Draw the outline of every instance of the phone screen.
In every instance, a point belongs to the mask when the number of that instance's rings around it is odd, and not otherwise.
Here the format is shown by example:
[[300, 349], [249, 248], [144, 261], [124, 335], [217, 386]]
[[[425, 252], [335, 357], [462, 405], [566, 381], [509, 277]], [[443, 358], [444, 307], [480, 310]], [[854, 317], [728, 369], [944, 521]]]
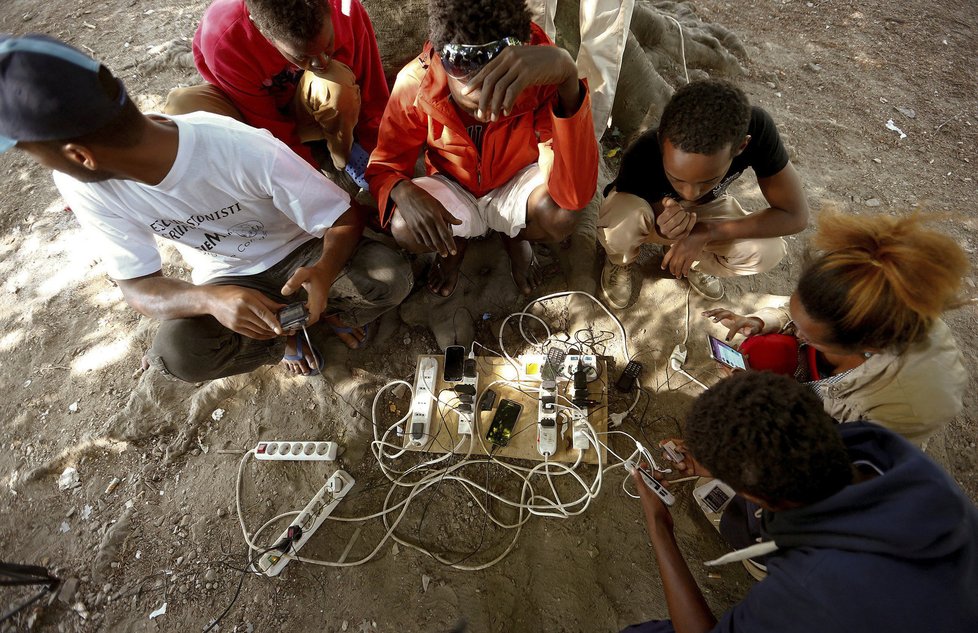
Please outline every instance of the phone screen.
[[506, 399], [502, 399], [499, 403], [498, 407], [486, 435], [486, 440], [500, 447], [508, 445], [512, 432], [519, 417], [522, 412], [523, 406], [515, 401]]
[[743, 354], [729, 345], [712, 336], [708, 336], [711, 349], [711, 356], [719, 362], [731, 368], [744, 370], [748, 369], [747, 361]]
[[465, 348], [462, 346], [455, 345], [447, 347], [445, 354], [445, 359], [443, 375], [444, 382], [457, 382], [463, 379], [463, 371], [465, 356]]

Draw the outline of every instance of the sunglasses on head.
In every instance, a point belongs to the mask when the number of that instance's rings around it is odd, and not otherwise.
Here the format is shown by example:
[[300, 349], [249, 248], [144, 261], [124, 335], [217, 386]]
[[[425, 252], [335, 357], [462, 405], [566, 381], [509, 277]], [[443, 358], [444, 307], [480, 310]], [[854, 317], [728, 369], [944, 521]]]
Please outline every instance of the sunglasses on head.
[[478, 45], [454, 44], [446, 44], [442, 49], [440, 55], [442, 64], [448, 74], [454, 78], [463, 80], [471, 77], [498, 55], [505, 48], [510, 45], [517, 46], [522, 43], [516, 38], [510, 36], [496, 41]]

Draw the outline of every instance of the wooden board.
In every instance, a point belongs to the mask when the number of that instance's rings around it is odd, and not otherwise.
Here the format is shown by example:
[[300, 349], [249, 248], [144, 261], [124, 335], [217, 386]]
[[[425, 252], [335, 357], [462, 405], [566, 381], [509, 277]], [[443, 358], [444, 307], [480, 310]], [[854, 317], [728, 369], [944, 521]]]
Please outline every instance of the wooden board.
[[[497, 395], [493, 410], [477, 413], [477, 431], [483, 442], [475, 441], [471, 455], [478, 456], [486, 455], [493, 445], [484, 439], [499, 402], [503, 398], [515, 401], [523, 405], [523, 411], [515, 426], [509, 445], [495, 449], [494, 456], [539, 461], [544, 461], [536, 449], [536, 430], [538, 410], [537, 393], [531, 390], [524, 392], [500, 383], [490, 387]], [[449, 404], [455, 404], [454, 395], [445, 392], [437, 405], [430, 431], [432, 438], [425, 446], [409, 446], [408, 435], [404, 436], [403, 445], [410, 450], [438, 453], [452, 452], [461, 439], [458, 435], [458, 416]], [[597, 433], [605, 433], [608, 429], [607, 367], [605, 361], [598, 358], [599, 376], [589, 384], [589, 398], [598, 403], [592, 407], [589, 420]], [[479, 398], [493, 381], [515, 379], [516, 369], [503, 357], [477, 357], [477, 365], [479, 377], [478, 392]], [[558, 451], [549, 460], [573, 464], [577, 459], [578, 451], [571, 449], [571, 430], [568, 425], [566, 432], [558, 437]], [[435, 358], [439, 365], [436, 395], [450, 385], [441, 380], [444, 357], [440, 355], [419, 356], [419, 365], [422, 358]], [[598, 464], [598, 457], [593, 447], [585, 452], [583, 463]], [[560, 381], [558, 393], [569, 396], [566, 381]], [[606, 449], [601, 447], [601, 462], [607, 463]], [[539, 387], [539, 381], [526, 381], [526, 387]], [[468, 448], [467, 441], [460, 450], [464, 453]], [[598, 435], [603, 442], [606, 436]], [[558, 431], [564, 426], [558, 423]]]

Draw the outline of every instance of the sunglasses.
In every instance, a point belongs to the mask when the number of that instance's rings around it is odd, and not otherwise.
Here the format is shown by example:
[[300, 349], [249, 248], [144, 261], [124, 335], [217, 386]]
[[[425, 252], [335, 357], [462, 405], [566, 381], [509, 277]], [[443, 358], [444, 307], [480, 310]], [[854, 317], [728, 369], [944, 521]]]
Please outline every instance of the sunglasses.
[[464, 80], [470, 78], [502, 52], [509, 45], [517, 46], [522, 44], [519, 39], [512, 37], [507, 37], [499, 40], [480, 45], [446, 44], [442, 49], [440, 55], [443, 66], [448, 74], [457, 79]]

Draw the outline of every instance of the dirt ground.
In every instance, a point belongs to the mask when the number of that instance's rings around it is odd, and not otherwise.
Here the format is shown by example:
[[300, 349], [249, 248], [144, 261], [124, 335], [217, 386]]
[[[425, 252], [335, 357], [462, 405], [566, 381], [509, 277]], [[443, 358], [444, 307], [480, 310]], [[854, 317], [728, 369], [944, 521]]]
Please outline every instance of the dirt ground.
[[[328, 355], [337, 370], [331, 380], [289, 380], [273, 367], [237, 379], [184, 387], [147, 380], [135, 371], [156, 327], [130, 309], [104, 273], [46, 172], [15, 151], [0, 156], [1, 386], [7, 394], [0, 409], [0, 559], [48, 566], [60, 578], [79, 580], [74, 596], [20, 615], [6, 631], [201, 631], [236, 598], [220, 630], [447, 631], [464, 619], [472, 631], [605, 631], [668, 614], [636, 501], [624, 496], [621, 469], [610, 471], [587, 511], [574, 519], [530, 519], [509, 556], [485, 571], [458, 571], [388, 539], [364, 565], [329, 569], [292, 563], [279, 578], [245, 577], [237, 593], [246, 551], [234, 510], [235, 477], [242, 451], [263, 439], [330, 438], [347, 448], [340, 463], [358, 482], [336, 514], [353, 518], [380, 512], [389, 487], [369, 449], [369, 400], [381, 384], [412, 376], [416, 355], [438, 350], [423, 322], [432, 300], [419, 291], [382, 326], [367, 350], [347, 353], [331, 342]], [[749, 75], [740, 81], [752, 100], [771, 112], [788, 144], [813, 209], [832, 203], [850, 211], [885, 213], [920, 207], [950, 214], [939, 222], [971, 255], [978, 244], [975, 208], [978, 155], [978, 6], [970, 0], [924, 1], [701, 0], [695, 4], [700, 18], [731, 28], [743, 39], [751, 58]], [[90, 52], [118, 73], [143, 109], [158, 108], [170, 86], [198, 81], [174, 40], [191, 38], [205, 1], [104, 0], [100, 2], [5, 0], [0, 6], [0, 31], [50, 33]], [[650, 254], [641, 265], [645, 278], [637, 303], [619, 314], [629, 334], [630, 352], [642, 354], [649, 391], [622, 428], [648, 444], [673, 434], [697, 387], [663, 374], [670, 349], [685, 336], [686, 286], [658, 275], [658, 259]], [[396, 530], [400, 538], [474, 565], [490, 561], [507, 549], [514, 532], [494, 527], [461, 487], [446, 482], [417, 498]], [[286, 510], [302, 508], [334, 465], [250, 462], [244, 468], [242, 502], [250, 531]], [[745, 595], [753, 582], [739, 565], [710, 573], [700, 564], [725, 550], [682, 486], [675, 512], [680, 544], [717, 615]], [[476, 318], [475, 339], [493, 349], [501, 319], [523, 306], [489, 241], [467, 263], [459, 290]], [[978, 498], [976, 387], [970, 382], [965, 409], [928, 448], [974, 500]], [[302, 554], [353, 563], [375, 550], [388, 528], [378, 519], [354, 523], [326, 522]], [[789, 238], [789, 256], [775, 272], [729, 283], [725, 304], [749, 310], [771, 294], [790, 293], [809, 232]], [[690, 301], [690, 370], [703, 381], [715, 381], [704, 341], [710, 327], [698, 314], [707, 306], [694, 295]], [[978, 376], [975, 303], [947, 314], [973, 376]], [[572, 313], [555, 300], [546, 314], [555, 332], [572, 323], [593, 322], [593, 335], [616, 329], [598, 310]], [[500, 466], [470, 466], [468, 476], [512, 497], [519, 486]], [[733, 190], [747, 209], [757, 208], [762, 200], [752, 177], [745, 176]], [[381, 420], [390, 424], [407, 399], [384, 397]], [[58, 478], [69, 465], [77, 470], [81, 485], [59, 491]], [[166, 274], [187, 275], [181, 261], [168, 250]], [[5, 609], [28, 594], [5, 589], [0, 600]], [[608, 341], [604, 351], [621, 362], [620, 341]], [[610, 411], [624, 411], [630, 401], [613, 395]], [[619, 452], [632, 450], [624, 437], [609, 439]], [[543, 290], [564, 288], [558, 270]], [[505, 337], [511, 353], [520, 347], [511, 329]], [[976, 281], [969, 277], [964, 291], [974, 298]], [[569, 484], [560, 488], [569, 498], [580, 491]], [[166, 613], [150, 620], [150, 613], [166, 604]], [[890, 119], [907, 137], [885, 127]]]

